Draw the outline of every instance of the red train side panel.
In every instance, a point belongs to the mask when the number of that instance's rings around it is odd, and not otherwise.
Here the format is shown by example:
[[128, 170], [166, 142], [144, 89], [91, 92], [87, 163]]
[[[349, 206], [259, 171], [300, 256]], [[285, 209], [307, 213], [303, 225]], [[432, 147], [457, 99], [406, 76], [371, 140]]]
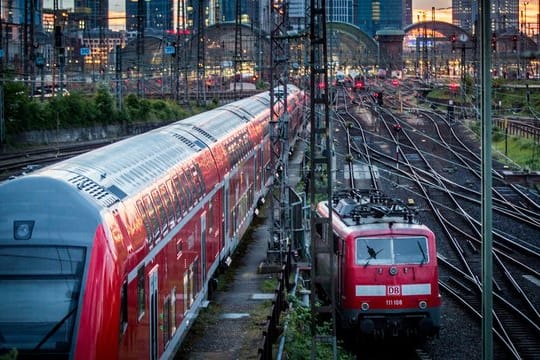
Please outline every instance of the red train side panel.
[[[245, 230], [259, 199], [266, 191], [266, 167], [270, 158], [268, 130], [269, 110], [268, 95], [263, 94], [231, 104], [177, 123], [50, 166], [22, 178], [0, 184], [0, 291], [0, 333], [7, 347], [19, 349], [19, 359], [37, 355], [42, 358], [113, 359], [170, 358], [191, 326], [208, 292], [212, 277], [222, 261], [233, 252]], [[290, 98], [301, 98], [301, 92], [291, 86]], [[300, 116], [294, 115], [294, 128], [298, 127]]]

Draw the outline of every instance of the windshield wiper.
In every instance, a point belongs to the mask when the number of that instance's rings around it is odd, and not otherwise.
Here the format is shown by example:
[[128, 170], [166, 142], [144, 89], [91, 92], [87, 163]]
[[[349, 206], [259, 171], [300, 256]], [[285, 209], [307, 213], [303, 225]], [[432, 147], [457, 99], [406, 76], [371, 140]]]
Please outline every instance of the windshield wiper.
[[369, 257], [369, 259], [376, 259], [376, 256], [383, 250], [381, 249], [377, 251], [373, 248], [368, 245], [366, 245]]
[[420, 265], [421, 267], [424, 264], [427, 259], [426, 255], [419, 241], [417, 241], [417, 244], [423, 257], [421, 262]]
[[71, 315], [75, 313], [77, 306], [73, 306], [75, 307], [67, 313], [47, 334], [44, 337], [32, 351], [37, 351], [43, 344], [47, 342], [52, 335], [56, 332]]
[[366, 244], [367, 251], [369, 256], [366, 260], [367, 260], [365, 264], [364, 263], [364, 267], [366, 267], [369, 265], [369, 261], [372, 259], [376, 259], [376, 256], [384, 249], [381, 249], [377, 251], [373, 248]]

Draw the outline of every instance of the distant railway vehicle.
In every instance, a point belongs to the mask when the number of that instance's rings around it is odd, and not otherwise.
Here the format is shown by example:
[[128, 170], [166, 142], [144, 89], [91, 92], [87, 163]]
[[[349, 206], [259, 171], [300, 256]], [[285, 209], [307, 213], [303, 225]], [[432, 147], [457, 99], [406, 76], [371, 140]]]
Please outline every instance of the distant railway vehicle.
[[354, 87], [355, 91], [360, 92], [366, 90], [366, 85], [363, 77], [359, 75], [354, 78]]
[[337, 71], [335, 77], [335, 85], [344, 85], [346, 77], [345, 73], [342, 71]]
[[[333, 212], [332, 225], [335, 254], [335, 278], [330, 280], [336, 284], [336, 297], [338, 320], [340, 327], [351, 331], [361, 338], [367, 337], [410, 336], [421, 337], [437, 335], [439, 330], [441, 299], [438, 286], [438, 273], [435, 235], [429, 228], [416, 222], [415, 207], [384, 196], [380, 192], [352, 190], [336, 193], [330, 208], [327, 202], [318, 203], [317, 212], [320, 217], [328, 217], [329, 211]], [[329, 294], [330, 283], [322, 281], [319, 285]], [[329, 271], [329, 264], [320, 258], [322, 267]]]
[[[219, 266], [228, 262], [249, 224], [259, 199], [264, 196], [271, 181], [271, 146], [269, 127], [271, 112], [270, 95], [266, 92], [195, 116], [135, 137], [130, 138], [38, 170], [30, 174], [0, 183], [0, 355], [15, 348], [19, 359], [170, 359], [184, 338], [212, 287], [212, 280]], [[297, 87], [287, 86], [290, 140], [300, 128], [303, 94]], [[276, 103], [274, 112], [283, 114], [283, 107]]]

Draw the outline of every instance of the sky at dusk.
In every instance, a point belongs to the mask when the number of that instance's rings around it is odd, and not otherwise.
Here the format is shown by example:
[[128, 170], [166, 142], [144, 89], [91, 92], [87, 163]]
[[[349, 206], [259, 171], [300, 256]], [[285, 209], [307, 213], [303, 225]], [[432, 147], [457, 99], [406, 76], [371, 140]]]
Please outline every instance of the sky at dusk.
[[[435, 19], [438, 21], [452, 22], [451, 11], [452, 0], [412, 0], [413, 16], [413, 22], [417, 22], [420, 14], [420, 20], [422, 20], [425, 11], [426, 20], [431, 21], [431, 11], [432, 7], [435, 7]], [[109, 0], [109, 15], [111, 18], [124, 16], [125, 0]], [[527, 8], [527, 22], [537, 24], [538, 0], [529, 0]], [[117, 31], [126, 27], [118, 20], [110, 20], [111, 27], [116, 29]], [[59, 5], [67, 8], [73, 5], [74, 0], [59, 0]], [[45, 8], [49, 2], [52, 8], [52, 0], [45, 0]], [[522, 6], [522, 1], [520, 0], [520, 10]]]

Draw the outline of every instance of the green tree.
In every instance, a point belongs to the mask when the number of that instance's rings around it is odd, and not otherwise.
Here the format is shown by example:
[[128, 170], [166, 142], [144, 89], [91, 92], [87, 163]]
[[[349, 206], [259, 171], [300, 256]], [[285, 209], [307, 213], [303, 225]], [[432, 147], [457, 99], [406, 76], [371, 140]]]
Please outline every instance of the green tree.
[[114, 123], [116, 119], [116, 108], [114, 100], [108, 89], [105, 86], [101, 85], [98, 88], [97, 93], [94, 100], [97, 112], [98, 119], [101, 119], [100, 123], [107, 124]]

